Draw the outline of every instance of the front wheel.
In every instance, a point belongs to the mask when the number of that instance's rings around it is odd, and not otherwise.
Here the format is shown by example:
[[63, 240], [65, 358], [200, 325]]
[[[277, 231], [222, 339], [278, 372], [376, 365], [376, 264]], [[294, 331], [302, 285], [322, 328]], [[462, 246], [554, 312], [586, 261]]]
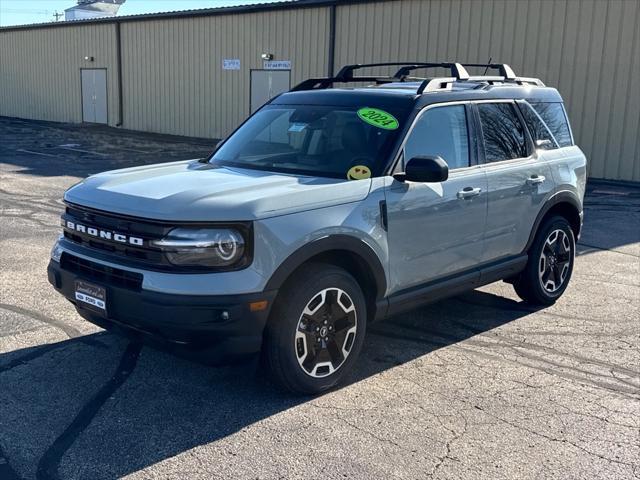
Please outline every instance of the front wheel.
[[557, 216], [548, 219], [540, 228], [529, 252], [529, 259], [526, 267], [514, 284], [515, 292], [526, 302], [537, 305], [551, 305], [563, 294], [567, 287], [573, 271], [575, 252], [575, 238], [572, 230], [567, 220], [563, 217]]
[[276, 301], [267, 326], [264, 349], [266, 365], [275, 381], [282, 386], [295, 393], [316, 394], [335, 386], [353, 366], [362, 348], [366, 327], [366, 304], [363, 293], [355, 279], [343, 269], [331, 265], [310, 264], [297, 272], [288, 280]]

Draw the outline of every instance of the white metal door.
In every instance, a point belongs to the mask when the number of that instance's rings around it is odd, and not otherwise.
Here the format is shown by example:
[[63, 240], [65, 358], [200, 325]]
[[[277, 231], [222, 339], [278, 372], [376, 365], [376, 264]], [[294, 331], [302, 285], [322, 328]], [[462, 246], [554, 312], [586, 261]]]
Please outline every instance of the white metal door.
[[107, 96], [106, 69], [81, 69], [82, 87], [82, 100], [83, 122], [108, 124], [107, 111]]
[[255, 112], [259, 108], [270, 99], [279, 94], [290, 89], [290, 70], [251, 70], [251, 113]]

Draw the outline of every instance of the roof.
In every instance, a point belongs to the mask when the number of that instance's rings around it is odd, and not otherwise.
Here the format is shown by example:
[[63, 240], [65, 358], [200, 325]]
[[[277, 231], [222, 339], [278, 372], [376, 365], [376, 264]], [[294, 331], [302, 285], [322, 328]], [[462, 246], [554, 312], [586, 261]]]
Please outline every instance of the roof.
[[348, 4], [381, 2], [390, 0], [281, 0], [278, 1], [234, 6], [184, 10], [122, 16], [53, 22], [48, 22], [0, 27], [0, 32], [19, 30], [24, 30], [48, 28], [70, 27], [74, 26], [143, 21], [166, 19], [191, 18], [224, 15], [253, 13], [267, 11], [288, 10], [317, 7], [325, 7]]
[[372, 106], [391, 109], [395, 108], [410, 109], [415, 103], [415, 91], [403, 90], [397, 90], [373, 88], [332, 88], [328, 89], [309, 90], [293, 92], [286, 92], [274, 98], [270, 103], [278, 105], [325, 105], [357, 107]]
[[414, 104], [420, 107], [430, 104], [457, 101], [516, 99], [524, 99], [536, 102], [562, 102], [562, 98], [555, 88], [545, 87], [516, 85], [512, 84], [490, 85], [474, 82], [455, 82], [452, 89], [426, 92], [418, 96], [417, 91], [421, 83], [413, 82], [406, 82], [404, 87], [400, 87], [395, 83], [391, 89], [388, 84], [366, 87], [351, 87], [318, 89], [287, 92], [274, 98], [271, 104], [297, 104], [347, 106], [374, 106], [380, 108], [411, 108]]

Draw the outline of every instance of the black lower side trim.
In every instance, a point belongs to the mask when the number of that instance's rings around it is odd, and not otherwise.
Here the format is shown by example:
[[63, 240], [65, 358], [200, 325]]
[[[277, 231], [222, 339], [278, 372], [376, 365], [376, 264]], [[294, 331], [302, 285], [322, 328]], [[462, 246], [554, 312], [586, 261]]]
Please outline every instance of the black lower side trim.
[[393, 294], [386, 299], [388, 306], [384, 318], [417, 308], [422, 305], [430, 303], [468, 291], [493, 282], [511, 277], [518, 274], [525, 268], [528, 258], [527, 253], [482, 266], [444, 278], [436, 280]]

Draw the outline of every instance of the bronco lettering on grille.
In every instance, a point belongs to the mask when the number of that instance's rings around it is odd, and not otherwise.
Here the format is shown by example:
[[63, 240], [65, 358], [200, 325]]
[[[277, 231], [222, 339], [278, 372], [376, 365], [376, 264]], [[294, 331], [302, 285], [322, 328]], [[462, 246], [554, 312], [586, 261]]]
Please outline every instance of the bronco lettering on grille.
[[143, 246], [144, 242], [142, 238], [130, 236], [113, 231], [103, 230], [93, 227], [91, 227], [68, 220], [63, 220], [63, 226], [67, 228], [90, 236], [109, 241], [129, 244], [137, 246]]

